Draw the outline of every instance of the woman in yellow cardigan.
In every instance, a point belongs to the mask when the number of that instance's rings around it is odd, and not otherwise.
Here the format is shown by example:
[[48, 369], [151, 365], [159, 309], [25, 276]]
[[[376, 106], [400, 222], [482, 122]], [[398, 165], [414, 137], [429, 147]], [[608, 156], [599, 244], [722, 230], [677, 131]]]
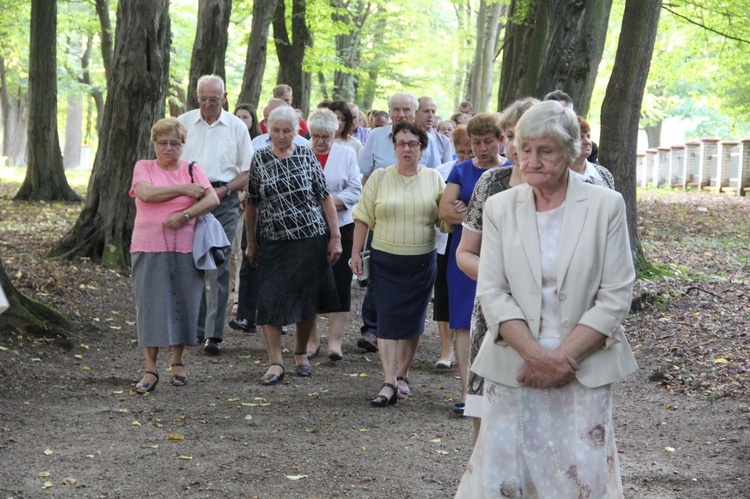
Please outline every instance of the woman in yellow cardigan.
[[412, 123], [398, 123], [392, 133], [397, 165], [374, 171], [366, 184], [361, 198], [354, 213], [355, 228], [351, 262], [352, 271], [357, 275], [362, 275], [362, 261], [360, 256], [369, 230], [373, 231], [370, 262], [370, 277], [374, 291], [378, 320], [378, 344], [385, 380], [378, 395], [370, 401], [374, 407], [395, 404], [400, 396], [410, 396], [408, 372], [424, 329], [425, 315], [436, 273], [436, 247], [434, 226], [438, 220], [438, 202], [445, 186], [439, 172], [420, 165], [419, 161], [428, 143], [427, 133]]

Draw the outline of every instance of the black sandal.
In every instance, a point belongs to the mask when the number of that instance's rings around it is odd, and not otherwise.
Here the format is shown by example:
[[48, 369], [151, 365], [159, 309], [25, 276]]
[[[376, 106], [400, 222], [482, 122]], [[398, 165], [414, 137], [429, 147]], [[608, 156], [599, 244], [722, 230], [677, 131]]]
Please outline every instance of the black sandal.
[[154, 375], [156, 379], [153, 383], [147, 383], [149, 382], [143, 383], [139, 382], [135, 387], [134, 392], [140, 395], [145, 395], [154, 390], [158, 383], [159, 379], [158, 372], [148, 370], [144, 373]]
[[398, 401], [398, 391], [397, 387], [390, 383], [383, 383], [381, 387], [387, 387], [391, 389], [393, 393], [390, 397], [382, 394], [377, 395], [375, 398], [370, 400], [371, 405], [375, 407], [384, 407], [388, 405], [395, 405]]
[[283, 364], [279, 363], [271, 363], [269, 367], [274, 366], [282, 367], [281, 368], [283, 372], [279, 375], [272, 373], [266, 373], [260, 380], [260, 384], [268, 386], [277, 384], [283, 380], [285, 374], [285, 370]]
[[[312, 369], [309, 364], [303, 365], [297, 365], [295, 360], [295, 371], [298, 376], [303, 377], [310, 377], [312, 374]], [[303, 352], [299, 353], [294, 353], [294, 356], [303, 356], [308, 360], [307, 352]]]
[[408, 387], [409, 383], [409, 381], [408, 377], [404, 376], [397, 376], [397, 381], [402, 381], [408, 386], [405, 388], [398, 387], [399, 397], [402, 398], [409, 397], [412, 395]]
[[[171, 380], [171, 385], [179, 387], [188, 385], [188, 375], [181, 376], [183, 375], [177, 375], [173, 374]], [[172, 363], [171, 366], [174, 367], [184, 367], [184, 363]]]

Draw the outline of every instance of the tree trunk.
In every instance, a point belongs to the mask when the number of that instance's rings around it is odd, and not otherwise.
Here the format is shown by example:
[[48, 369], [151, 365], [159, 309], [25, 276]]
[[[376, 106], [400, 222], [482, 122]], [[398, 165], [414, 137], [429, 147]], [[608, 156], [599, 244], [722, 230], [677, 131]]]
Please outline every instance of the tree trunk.
[[9, 307], [0, 317], [0, 325], [8, 324], [11, 319], [18, 321], [23, 325], [40, 326], [46, 329], [51, 325], [62, 327], [67, 329], [71, 325], [68, 319], [52, 308], [26, 296], [17, 289], [10, 280], [4, 267], [2, 259], [0, 257], [0, 284], [8, 300]]
[[353, 1], [331, 0], [331, 5], [334, 9], [332, 20], [337, 25], [346, 26], [349, 31], [335, 35], [336, 55], [339, 66], [334, 73], [334, 86], [332, 95], [334, 100], [353, 101], [355, 96], [362, 49], [362, 35], [364, 26], [376, 7], [370, 1], [357, 0]]
[[75, 225], [50, 251], [50, 255], [67, 257], [82, 256], [102, 261], [107, 267], [124, 268], [129, 264], [129, 249], [135, 211], [132, 199], [128, 195], [135, 161], [154, 156], [149, 132], [152, 125], [163, 116], [168, 77], [170, 40], [170, 25], [168, 13], [168, 0], [131, 0], [118, 2], [116, 41], [111, 75], [104, 112], [104, 120], [85, 205]]
[[501, 18], [506, 14], [506, 5], [498, 2], [489, 2], [485, 0], [481, 0], [476, 23], [476, 46], [467, 95], [467, 100], [473, 104], [475, 111], [480, 112], [488, 110], [491, 98], [493, 75], [493, 69], [498, 40], [498, 34], [503, 27], [500, 22]]
[[372, 108], [377, 91], [377, 80], [379, 75], [379, 71], [376, 67], [368, 71], [368, 81], [367, 85], [362, 85], [358, 87], [359, 97], [361, 100], [361, 108], [367, 110], [373, 109]]
[[3, 141], [2, 156], [7, 156], [7, 165], [21, 166], [26, 164], [27, 128], [27, 96], [20, 87], [12, 96], [7, 84], [7, 77], [4, 59], [0, 54], [0, 104], [2, 108], [2, 117]]
[[101, 49], [106, 81], [105, 85], [108, 85], [109, 79], [111, 74], [112, 64], [113, 42], [111, 20], [109, 10], [109, 0], [95, 0], [95, 4], [97, 15], [99, 19], [101, 28], [100, 37], [100, 45]]
[[80, 197], [70, 187], [65, 176], [59, 141], [57, 123], [57, 92], [56, 29], [57, 1], [41, 0], [32, 0], [31, 7], [29, 73], [29, 94], [30, 98], [29, 111], [27, 156], [28, 164], [25, 180], [15, 198], [17, 200], [45, 200], [81, 201]]
[[81, 156], [83, 113], [83, 102], [82, 95], [70, 92], [67, 101], [66, 122], [65, 143], [63, 159], [63, 164], [65, 169], [75, 168], [80, 166]]
[[644, 128], [647, 136], [648, 148], [658, 148], [661, 144], [661, 133], [663, 121], [661, 119], [653, 125], [650, 125]]
[[327, 100], [329, 99], [328, 92], [326, 84], [325, 76], [321, 70], [317, 74], [318, 78], [319, 92], [320, 90], [323, 100]]
[[638, 233], [636, 191], [636, 149], [641, 107], [653, 52], [662, 0], [644, 2], [637, 0], [626, 0], [625, 8], [615, 61], [602, 106], [601, 117], [602, 128], [599, 145], [599, 154], [600, 162], [612, 171], [618, 190], [623, 194], [627, 208], [627, 220], [632, 251], [636, 269], [641, 269], [646, 262]]
[[193, 47], [187, 96], [187, 109], [194, 109], [198, 107], [196, 91], [198, 79], [203, 75], [214, 74], [225, 80], [225, 57], [228, 39], [228, 28], [233, 0], [199, 0], [198, 21]]
[[574, 2], [567, 0], [551, 0], [545, 1], [531, 0], [525, 17], [520, 14], [526, 4], [525, 0], [513, 0], [510, 7], [509, 24], [506, 29], [501, 81], [498, 103], [501, 110], [518, 98], [529, 96], [541, 97], [553, 90], [560, 89], [569, 94], [575, 103], [578, 114], [587, 115], [595, 78], [602, 55], [612, 0], [582, 0]]
[[279, 69], [277, 79], [278, 84], [287, 84], [292, 88], [294, 99], [294, 107], [301, 109], [304, 116], [309, 115], [310, 103], [310, 97], [311, 73], [303, 71], [303, 65], [306, 48], [312, 44], [312, 38], [306, 22], [306, 0], [292, 0], [291, 30], [294, 38], [290, 38], [287, 28], [285, 2], [279, 0], [273, 20], [274, 38], [279, 64]]
[[245, 103], [253, 105], [257, 110], [259, 107], [259, 102], [267, 59], [267, 49], [269, 29], [276, 9], [277, 0], [258, 0], [253, 3], [252, 21], [241, 91], [239, 96], [238, 103]]
[[463, 95], [466, 94], [466, 79], [471, 77], [472, 65], [472, 61], [469, 55], [472, 41], [469, 35], [471, 28], [471, 6], [468, 0], [453, 2], [457, 20], [457, 29], [459, 52], [457, 70], [454, 80], [453, 100], [454, 104], [453, 109], [458, 109], [458, 107]]

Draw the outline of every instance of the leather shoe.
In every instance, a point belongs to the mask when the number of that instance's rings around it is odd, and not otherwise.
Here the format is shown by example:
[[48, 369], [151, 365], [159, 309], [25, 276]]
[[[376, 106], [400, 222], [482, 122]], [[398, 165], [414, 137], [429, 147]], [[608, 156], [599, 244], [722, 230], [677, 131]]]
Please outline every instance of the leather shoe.
[[219, 355], [221, 351], [220, 343], [218, 339], [213, 338], [209, 338], [205, 340], [203, 350], [207, 355], [214, 356]]
[[234, 330], [240, 330], [240, 331], [253, 333], [256, 332], [256, 325], [251, 323], [246, 319], [234, 319], [229, 322], [229, 327]]
[[365, 332], [362, 336], [357, 342], [357, 346], [369, 352], [373, 352], [374, 353], [378, 352], [377, 339], [375, 335], [371, 332]]

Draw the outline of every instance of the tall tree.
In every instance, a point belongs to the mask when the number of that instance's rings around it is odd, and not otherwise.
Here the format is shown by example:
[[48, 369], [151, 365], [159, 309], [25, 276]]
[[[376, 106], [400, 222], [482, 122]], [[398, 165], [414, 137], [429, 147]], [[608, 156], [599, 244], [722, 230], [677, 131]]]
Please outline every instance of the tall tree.
[[357, 72], [359, 68], [361, 58], [363, 29], [370, 16], [378, 7], [377, 3], [372, 0], [331, 0], [330, 3], [333, 8], [332, 19], [335, 24], [344, 28], [335, 35], [335, 42], [337, 65], [334, 73], [333, 100], [353, 101], [356, 93], [357, 81]]
[[603, 51], [612, 0], [512, 0], [509, 12], [509, 24], [506, 29], [498, 107], [502, 109], [517, 99], [526, 96], [542, 97], [551, 90], [560, 89], [566, 91], [574, 101], [579, 114], [587, 115], [595, 78]]
[[52, 308], [44, 304], [34, 300], [21, 293], [12, 283], [5, 269], [2, 258], [0, 258], [0, 284], [8, 300], [9, 306], [8, 310], [0, 316], [0, 325], [13, 324], [19, 324], [25, 327], [41, 327], [47, 329], [55, 329], [59, 328], [68, 329], [71, 325], [68, 319]]
[[505, 26], [503, 20], [508, 12], [506, 4], [492, 0], [481, 0], [477, 16], [476, 28], [477, 32], [474, 57], [468, 89], [466, 96], [468, 101], [472, 102], [476, 111], [481, 112], [488, 110], [491, 98], [493, 80], [494, 66], [497, 55], [499, 35]]
[[198, 21], [193, 47], [190, 69], [189, 85], [187, 95], [187, 101], [188, 109], [194, 109], [198, 107], [196, 92], [197, 82], [202, 75], [215, 74], [225, 80], [225, 58], [228, 39], [228, 28], [233, 0], [199, 0]]
[[57, 89], [56, 34], [57, 0], [31, 0], [31, 24], [29, 71], [29, 95], [28, 146], [27, 151], [28, 165], [25, 179], [14, 199], [21, 200], [51, 200], [80, 201], [81, 199], [69, 185], [65, 176], [57, 128]]
[[641, 246], [638, 232], [636, 194], [636, 148], [643, 95], [649, 72], [656, 35], [662, 1], [656, 0], [645, 2], [638, 0], [626, 0], [621, 30], [614, 66], [610, 77], [601, 111], [600, 160], [613, 172], [618, 190], [623, 194], [627, 208], [627, 219], [631, 246], [637, 269], [642, 269], [646, 260]]
[[20, 85], [14, 90], [9, 89], [8, 73], [4, 57], [0, 54], [0, 104], [2, 111], [3, 146], [1, 154], [7, 158], [8, 165], [22, 165], [26, 163], [27, 128], [28, 96]]
[[253, 2], [251, 30], [248, 45], [242, 85], [238, 103], [248, 103], [258, 108], [267, 58], [267, 49], [269, 29], [276, 9], [277, 0], [266, 0]]
[[294, 97], [294, 106], [300, 108], [305, 116], [309, 113], [310, 105], [311, 73], [305, 71], [303, 65], [307, 48], [312, 45], [312, 37], [307, 22], [307, 0], [291, 0], [292, 6], [291, 17], [288, 30], [285, 0], [279, 0], [273, 20], [274, 38], [279, 64], [277, 83], [289, 85], [292, 89]]
[[129, 249], [134, 217], [134, 204], [128, 195], [134, 164], [139, 159], [154, 156], [149, 132], [153, 123], [163, 117], [170, 56], [170, 24], [168, 12], [169, 0], [132, 0], [118, 2], [116, 38], [104, 112], [104, 120], [85, 205], [75, 225], [50, 251], [51, 256], [83, 256], [102, 261], [106, 266], [124, 268], [129, 264]]

